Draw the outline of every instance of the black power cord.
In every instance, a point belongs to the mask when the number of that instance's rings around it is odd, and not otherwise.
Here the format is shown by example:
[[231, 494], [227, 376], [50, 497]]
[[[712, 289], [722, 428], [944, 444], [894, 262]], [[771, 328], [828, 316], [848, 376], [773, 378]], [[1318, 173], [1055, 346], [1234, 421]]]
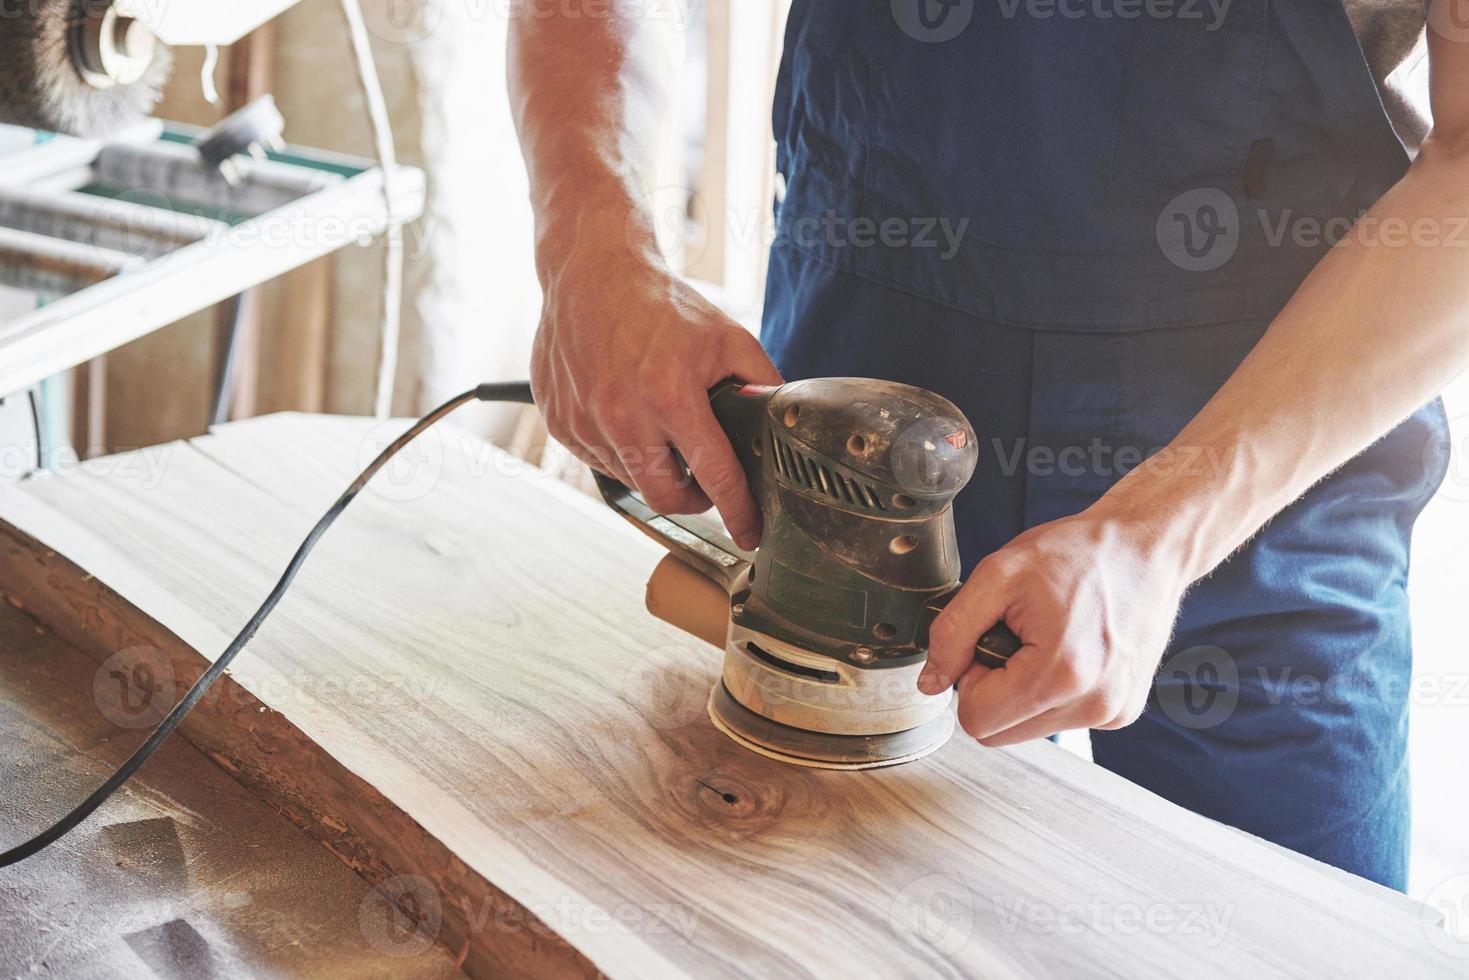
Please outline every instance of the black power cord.
[[420, 419], [375, 457], [354, 480], [310, 530], [268, 596], [216, 661], [211, 664], [138, 749], [95, 791], [50, 827], [23, 843], [0, 853], [0, 867], [15, 864], [55, 842], [83, 821], [131, 777], [174, 730], [252, 638], [277, 605], [318, 540], [372, 478], [401, 449], [443, 417], [470, 401], [533, 403], [529, 382], [486, 383], [452, 398]]

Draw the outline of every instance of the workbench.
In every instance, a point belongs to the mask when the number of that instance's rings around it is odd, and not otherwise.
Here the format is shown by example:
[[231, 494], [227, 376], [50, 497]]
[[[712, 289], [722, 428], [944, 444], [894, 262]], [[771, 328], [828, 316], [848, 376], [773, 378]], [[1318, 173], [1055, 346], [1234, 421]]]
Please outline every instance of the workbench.
[[[279, 609], [182, 729], [202, 769], [207, 758], [395, 902], [409, 924], [396, 952], [447, 958], [472, 976], [1105, 976], [1460, 975], [1464, 965], [1436, 941], [1436, 916], [1406, 898], [1180, 809], [1047, 742], [990, 751], [961, 736], [922, 762], [856, 774], [794, 768], [749, 753], [714, 730], [703, 710], [721, 654], [645, 613], [642, 587], [662, 552], [594, 500], [448, 426], [420, 439], [357, 500], [317, 548]], [[0, 590], [39, 627], [108, 670], [133, 707], [183, 691], [258, 605], [306, 531], [367, 459], [408, 423], [283, 414], [221, 427], [204, 437], [93, 461], [73, 472], [0, 486]], [[125, 801], [107, 804], [48, 860], [53, 875], [84, 865]], [[82, 790], [72, 784], [9, 815], [7, 837], [33, 832], [61, 813]], [[215, 861], [239, 860], [228, 837], [214, 837]], [[112, 741], [130, 748], [144, 733], [115, 726]], [[85, 707], [102, 696], [81, 686], [71, 693]]]

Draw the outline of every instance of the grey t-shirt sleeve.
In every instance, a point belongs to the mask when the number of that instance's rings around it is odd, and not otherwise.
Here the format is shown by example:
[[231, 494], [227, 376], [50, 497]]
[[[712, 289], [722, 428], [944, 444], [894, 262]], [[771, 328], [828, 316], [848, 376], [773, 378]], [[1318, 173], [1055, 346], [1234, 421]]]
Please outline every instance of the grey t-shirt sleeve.
[[1399, 138], [1411, 154], [1415, 154], [1430, 125], [1428, 98], [1425, 0], [1344, 0], [1344, 6], [1353, 26], [1390, 120]]

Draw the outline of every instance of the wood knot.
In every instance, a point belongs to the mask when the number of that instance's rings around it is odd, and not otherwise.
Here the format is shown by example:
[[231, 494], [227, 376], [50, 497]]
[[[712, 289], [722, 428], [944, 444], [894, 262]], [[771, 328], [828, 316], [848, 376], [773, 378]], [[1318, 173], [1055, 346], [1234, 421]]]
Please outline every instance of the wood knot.
[[779, 820], [787, 805], [789, 788], [781, 781], [761, 782], [727, 769], [715, 769], [690, 778], [684, 787], [683, 800], [687, 805], [688, 815], [701, 826], [739, 839], [763, 833]]

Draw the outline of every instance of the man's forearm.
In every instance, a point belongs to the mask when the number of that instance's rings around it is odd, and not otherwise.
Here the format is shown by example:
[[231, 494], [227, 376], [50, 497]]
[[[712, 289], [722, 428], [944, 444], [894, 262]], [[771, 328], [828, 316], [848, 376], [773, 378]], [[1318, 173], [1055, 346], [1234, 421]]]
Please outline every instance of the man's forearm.
[[648, 16], [646, 4], [601, 0], [569, 0], [556, 4], [515, 5], [510, 31], [508, 75], [512, 107], [527, 166], [536, 221], [537, 259], [543, 277], [578, 244], [613, 243], [657, 261], [656, 235], [642, 203], [654, 180], [660, 131], [673, 101], [680, 36], [672, 19]]
[[1136, 526], [1156, 549], [1177, 559], [1188, 582], [1208, 573], [1283, 508], [1436, 395], [1469, 364], [1469, 228], [1469, 151], [1430, 139], [1408, 174], [1359, 221], [1348, 238], [1321, 261], [1228, 381], [1168, 447], [1123, 479], [1097, 506]]

